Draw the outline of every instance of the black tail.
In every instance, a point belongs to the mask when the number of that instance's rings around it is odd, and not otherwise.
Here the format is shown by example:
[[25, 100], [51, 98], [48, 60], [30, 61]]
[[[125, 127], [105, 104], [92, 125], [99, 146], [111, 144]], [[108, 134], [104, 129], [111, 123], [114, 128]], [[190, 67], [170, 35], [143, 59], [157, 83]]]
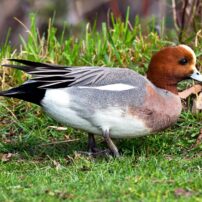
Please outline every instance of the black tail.
[[[34, 103], [40, 105], [40, 102], [43, 98], [45, 94], [46, 89], [37, 88], [42, 84], [39, 82], [37, 82], [33, 80], [28, 80], [28, 81], [21, 85], [21, 86], [5, 91], [0, 92], [0, 96], [11, 97]], [[22, 63], [28, 66], [10, 65], [12, 64], [1, 65], [4, 66], [19, 69], [25, 72], [29, 73], [29, 71], [33, 71], [33, 68], [34, 70], [36, 66], [42, 66], [40, 65], [47, 66], [47, 67], [52, 65], [47, 64], [38, 63], [36, 62], [32, 62], [24, 60], [13, 59], [9, 59], [10, 61], [14, 61]]]
[[74, 77], [66, 75], [71, 71], [68, 67], [59, 65], [44, 63], [34, 62], [25, 60], [15, 59], [8, 59], [11, 61], [17, 62], [23, 64], [21, 65], [6, 64], [1, 66], [3, 66], [18, 69], [23, 71], [33, 76], [32, 77], [32, 78], [20, 86], [19, 87], [13, 88], [7, 91], [0, 92], [0, 96], [12, 97], [20, 99], [40, 105], [40, 102], [43, 98], [45, 94], [46, 89], [59, 88], [63, 88], [74, 82]]
[[10, 90], [0, 92], [0, 96], [12, 97], [15, 98], [30, 102], [40, 105], [40, 103], [44, 96], [46, 90], [44, 89], [37, 88], [38, 85], [40, 85], [36, 82], [31, 82], [29, 81], [18, 87], [10, 89]]

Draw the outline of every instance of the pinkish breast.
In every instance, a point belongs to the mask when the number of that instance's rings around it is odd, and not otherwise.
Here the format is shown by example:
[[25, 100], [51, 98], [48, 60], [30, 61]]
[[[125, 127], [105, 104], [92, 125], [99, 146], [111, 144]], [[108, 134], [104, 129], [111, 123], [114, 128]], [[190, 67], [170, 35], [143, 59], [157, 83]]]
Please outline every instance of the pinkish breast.
[[136, 107], [130, 107], [129, 112], [131, 114], [135, 116], [144, 121], [145, 125], [153, 132], [162, 130], [170, 126], [176, 122], [181, 112], [182, 107], [181, 102], [179, 96], [162, 89], [155, 88], [155, 86], [149, 85], [146, 86], [147, 91], [144, 102], [142, 106]]

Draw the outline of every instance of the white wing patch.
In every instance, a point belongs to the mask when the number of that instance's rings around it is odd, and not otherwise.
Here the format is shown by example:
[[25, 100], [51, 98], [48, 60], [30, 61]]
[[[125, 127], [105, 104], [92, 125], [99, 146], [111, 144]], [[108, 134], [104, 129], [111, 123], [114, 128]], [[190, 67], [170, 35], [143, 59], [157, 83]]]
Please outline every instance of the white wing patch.
[[90, 86], [78, 86], [78, 88], [93, 89], [101, 90], [110, 91], [121, 91], [128, 90], [136, 88], [136, 87], [131, 85], [119, 83], [115, 84], [113, 84], [101, 86], [95, 86], [97, 87], [93, 86], [92, 87]]

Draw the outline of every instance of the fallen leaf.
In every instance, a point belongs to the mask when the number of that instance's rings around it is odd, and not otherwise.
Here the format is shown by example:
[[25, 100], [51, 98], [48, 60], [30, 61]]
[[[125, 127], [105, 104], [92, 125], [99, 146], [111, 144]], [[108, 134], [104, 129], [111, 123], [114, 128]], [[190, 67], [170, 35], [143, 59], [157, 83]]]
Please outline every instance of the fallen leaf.
[[64, 135], [64, 139], [66, 140], [70, 140], [71, 139], [69, 135]]
[[196, 98], [193, 102], [192, 111], [192, 113], [198, 113], [201, 109], [202, 111], [202, 91]]
[[84, 166], [79, 169], [82, 171], [90, 171], [91, 170], [90, 167], [84, 165]]
[[8, 153], [4, 154], [0, 154], [0, 158], [2, 162], [7, 162], [11, 160], [16, 154], [11, 153]]
[[51, 196], [54, 196], [55, 194], [56, 193], [50, 190], [45, 190], [45, 193]]
[[70, 199], [74, 197], [73, 194], [72, 194], [65, 192], [56, 192], [56, 194], [58, 197], [59, 198], [64, 200], [65, 199]]
[[55, 167], [57, 171], [61, 169], [62, 168], [61, 164], [57, 161], [53, 160], [53, 164]]
[[199, 134], [196, 140], [196, 142], [193, 146], [192, 144], [192, 148], [195, 147], [196, 147], [202, 143], [202, 129], [201, 129]]
[[156, 183], [162, 183], [166, 184], [164, 183], [171, 184], [175, 182], [176, 181], [171, 179], [165, 180], [154, 179], [153, 182]]
[[174, 158], [170, 155], [166, 155], [165, 158], [170, 161], [174, 160], [172, 159]]
[[188, 197], [192, 195], [194, 193], [190, 191], [183, 188], [177, 188], [174, 192], [175, 196], [179, 197], [182, 196]]
[[178, 93], [181, 99], [185, 99], [191, 95], [192, 94], [197, 94], [202, 91], [202, 85], [198, 84], [197, 84], [193, 86], [192, 87], [187, 89], [183, 91]]
[[60, 199], [64, 199], [62, 200], [66, 199], [69, 199], [74, 197], [74, 195], [66, 192], [56, 190], [56, 191], [49, 190], [45, 190], [45, 193], [49, 195], [50, 196], [54, 196]]
[[201, 143], [202, 141], [202, 128], [199, 135], [197, 138], [196, 143], [197, 145]]

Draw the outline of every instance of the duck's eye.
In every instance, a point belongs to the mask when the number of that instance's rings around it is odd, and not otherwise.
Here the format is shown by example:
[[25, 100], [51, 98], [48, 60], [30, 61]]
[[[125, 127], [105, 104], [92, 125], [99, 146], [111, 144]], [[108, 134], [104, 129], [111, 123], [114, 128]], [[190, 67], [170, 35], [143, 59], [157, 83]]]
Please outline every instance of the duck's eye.
[[181, 58], [183, 59], [180, 59], [179, 63], [182, 65], [186, 65], [188, 62], [189, 61], [185, 58]]

